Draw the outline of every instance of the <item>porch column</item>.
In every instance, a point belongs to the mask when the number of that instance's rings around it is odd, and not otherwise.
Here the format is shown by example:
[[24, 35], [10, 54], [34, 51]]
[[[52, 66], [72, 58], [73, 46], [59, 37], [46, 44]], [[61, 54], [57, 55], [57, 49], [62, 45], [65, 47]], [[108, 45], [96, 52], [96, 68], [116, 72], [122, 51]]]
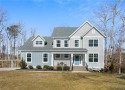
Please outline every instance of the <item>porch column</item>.
[[73, 65], [73, 53], [71, 53], [71, 60], [70, 69], [73, 70], [72, 63]]
[[54, 66], [53, 62], [54, 63], [53, 57], [53, 53], [51, 53], [51, 66]]
[[85, 54], [85, 65], [86, 67], [88, 60], [88, 56], [86, 52]]

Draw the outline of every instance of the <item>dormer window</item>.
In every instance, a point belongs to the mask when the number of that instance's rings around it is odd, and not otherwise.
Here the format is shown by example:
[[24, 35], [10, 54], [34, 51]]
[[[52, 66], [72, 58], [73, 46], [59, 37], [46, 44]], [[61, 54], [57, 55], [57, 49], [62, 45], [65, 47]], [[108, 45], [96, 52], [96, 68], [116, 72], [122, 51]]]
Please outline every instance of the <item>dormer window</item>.
[[42, 41], [36, 41], [36, 45], [42, 45]]

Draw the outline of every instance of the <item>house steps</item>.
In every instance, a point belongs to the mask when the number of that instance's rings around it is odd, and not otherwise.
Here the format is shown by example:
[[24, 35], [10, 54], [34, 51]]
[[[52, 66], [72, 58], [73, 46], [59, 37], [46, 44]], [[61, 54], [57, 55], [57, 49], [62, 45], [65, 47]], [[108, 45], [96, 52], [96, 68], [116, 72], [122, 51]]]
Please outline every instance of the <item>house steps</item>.
[[85, 67], [81, 66], [73, 66], [73, 71], [87, 71]]

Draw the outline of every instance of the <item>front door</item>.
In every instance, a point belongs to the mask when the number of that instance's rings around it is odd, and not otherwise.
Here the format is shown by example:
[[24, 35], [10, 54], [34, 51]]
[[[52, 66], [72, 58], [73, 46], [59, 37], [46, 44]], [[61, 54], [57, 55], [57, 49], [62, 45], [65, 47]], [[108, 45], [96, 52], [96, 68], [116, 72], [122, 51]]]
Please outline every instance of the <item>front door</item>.
[[75, 66], [79, 66], [81, 63], [81, 59], [80, 55], [74, 55], [73, 61]]

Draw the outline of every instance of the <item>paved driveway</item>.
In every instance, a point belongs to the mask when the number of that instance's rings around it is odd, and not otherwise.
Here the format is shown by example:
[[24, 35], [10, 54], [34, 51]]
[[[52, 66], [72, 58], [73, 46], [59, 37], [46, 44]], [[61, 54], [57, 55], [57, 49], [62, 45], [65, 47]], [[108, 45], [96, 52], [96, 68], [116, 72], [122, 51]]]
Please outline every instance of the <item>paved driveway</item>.
[[19, 69], [20, 68], [0, 68], [0, 71], [7, 71]]

